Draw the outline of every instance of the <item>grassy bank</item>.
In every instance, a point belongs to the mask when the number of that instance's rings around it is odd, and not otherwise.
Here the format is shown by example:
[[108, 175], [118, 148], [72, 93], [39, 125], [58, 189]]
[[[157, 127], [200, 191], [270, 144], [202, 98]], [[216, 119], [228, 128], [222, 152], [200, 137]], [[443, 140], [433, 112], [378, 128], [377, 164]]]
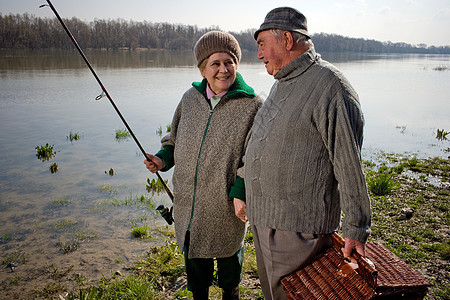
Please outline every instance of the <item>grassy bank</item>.
[[[368, 164], [367, 179], [371, 194], [373, 217], [372, 233], [369, 240], [381, 242], [390, 250], [415, 269], [432, 285], [426, 299], [450, 299], [450, 237], [449, 233], [450, 219], [450, 184], [449, 186], [450, 163], [448, 159], [433, 158], [420, 160], [414, 157], [403, 157], [387, 154], [383, 154], [384, 163], [378, 167]], [[390, 192], [374, 194], [373, 191], [383, 190], [383, 186]]]
[[[382, 242], [385, 246], [420, 273], [431, 285], [427, 299], [450, 299], [450, 241], [449, 236], [450, 214], [450, 193], [449, 182], [450, 164], [448, 159], [420, 159], [387, 154], [381, 154], [379, 163], [365, 162], [367, 180], [372, 201], [373, 221], [371, 241]], [[131, 275], [106, 278], [95, 286], [82, 289], [68, 294], [66, 299], [178, 299], [189, 298], [190, 294], [185, 288], [183, 258], [172, 238], [165, 245], [153, 248], [133, 266]], [[255, 257], [251, 232], [246, 237], [246, 257], [244, 265], [244, 280], [241, 287], [242, 299], [263, 299], [258, 283]], [[210, 291], [211, 299], [221, 299], [221, 291], [217, 286], [213, 286]]]
[[[450, 159], [431, 158], [423, 159], [382, 153], [377, 158], [377, 162], [365, 161], [364, 165], [372, 203], [373, 219], [371, 241], [381, 242], [390, 250], [420, 273], [431, 285], [426, 299], [450, 299], [450, 243], [449, 234], [450, 216], [449, 212], [450, 206]], [[86, 280], [81, 280], [77, 289], [68, 291], [60, 278], [73, 276], [76, 281], [76, 274], [70, 274], [70, 270], [56, 279], [54, 289], [37, 292], [38, 297], [61, 299], [189, 299], [191, 295], [186, 289], [184, 270], [184, 259], [174, 241], [173, 226], [163, 230], [167, 241], [163, 245], [152, 248], [140, 259], [127, 269], [110, 275], [104, 274], [103, 280], [88, 285]], [[240, 287], [241, 299], [263, 299], [258, 280], [252, 234], [248, 233], [246, 239], [246, 255], [244, 265], [244, 279]], [[210, 299], [221, 299], [221, 291], [215, 284], [210, 290]]]

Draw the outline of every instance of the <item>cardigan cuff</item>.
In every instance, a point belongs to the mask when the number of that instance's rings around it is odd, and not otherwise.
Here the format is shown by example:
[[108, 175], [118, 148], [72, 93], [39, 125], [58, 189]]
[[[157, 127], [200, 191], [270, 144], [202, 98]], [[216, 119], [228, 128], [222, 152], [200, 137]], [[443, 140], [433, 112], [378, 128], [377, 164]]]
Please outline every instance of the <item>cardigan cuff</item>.
[[241, 200], [245, 202], [246, 201], [245, 196], [245, 183], [243, 178], [238, 176], [237, 177], [234, 184], [231, 188], [229, 195], [230, 198], [236, 198]]
[[160, 151], [158, 151], [155, 155], [163, 160], [165, 165], [163, 169], [160, 170], [163, 172], [167, 171], [174, 166], [174, 146], [169, 145], [165, 145]]

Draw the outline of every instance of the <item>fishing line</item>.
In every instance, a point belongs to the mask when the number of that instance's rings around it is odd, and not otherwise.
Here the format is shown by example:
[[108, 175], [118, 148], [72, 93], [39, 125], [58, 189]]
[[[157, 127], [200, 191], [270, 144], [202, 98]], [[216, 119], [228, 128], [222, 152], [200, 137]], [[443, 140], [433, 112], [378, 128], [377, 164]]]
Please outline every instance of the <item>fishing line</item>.
[[[136, 137], [130, 126], [128, 124], [116, 105], [101, 81], [94, 70], [87, 58], [70, 31], [58, 13], [53, 5], [49, 0], [45, 1], [49, 4], [44, 4], [39, 7], [41, 8], [47, 6], [49, 6], [54, 13], [60, 23], [76, 48], [100, 86], [103, 92], [94, 99], [99, 100], [106, 96], [115, 110], [126, 127], [128, 131], [143, 154], [146, 159], [149, 160], [144, 149]], [[172, 207], [170, 210], [161, 205], [157, 208], [169, 224], [171, 224], [170, 220], [173, 222], [172, 216], [171, 217]], [[166, 192], [173, 202], [173, 194], [169, 187], [166, 184], [158, 172], [155, 173], [162, 184]], [[165, 217], [164, 212], [170, 213], [170, 216]]]

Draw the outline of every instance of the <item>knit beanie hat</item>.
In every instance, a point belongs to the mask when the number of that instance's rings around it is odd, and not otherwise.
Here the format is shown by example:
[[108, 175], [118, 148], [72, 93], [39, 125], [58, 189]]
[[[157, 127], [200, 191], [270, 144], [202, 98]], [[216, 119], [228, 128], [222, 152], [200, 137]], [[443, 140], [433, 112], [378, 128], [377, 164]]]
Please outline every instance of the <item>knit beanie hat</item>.
[[194, 47], [194, 53], [198, 63], [198, 67], [206, 59], [211, 55], [215, 53], [222, 52], [228, 53], [233, 59], [236, 64], [238, 64], [241, 58], [241, 50], [238, 42], [234, 36], [228, 33], [223, 32], [219, 31], [209, 31], [202, 36], [197, 42]]

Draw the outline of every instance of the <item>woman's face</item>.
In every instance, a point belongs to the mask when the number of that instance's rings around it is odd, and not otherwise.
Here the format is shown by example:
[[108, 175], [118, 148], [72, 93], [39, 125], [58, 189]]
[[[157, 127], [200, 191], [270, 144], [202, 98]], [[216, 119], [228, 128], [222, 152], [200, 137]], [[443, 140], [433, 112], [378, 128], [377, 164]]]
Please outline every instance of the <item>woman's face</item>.
[[200, 71], [203, 77], [207, 79], [211, 89], [213, 90], [215, 94], [218, 94], [229, 89], [234, 82], [236, 77], [237, 66], [230, 55], [224, 52], [219, 52], [211, 55], [207, 60], [204, 68], [201, 68]]

